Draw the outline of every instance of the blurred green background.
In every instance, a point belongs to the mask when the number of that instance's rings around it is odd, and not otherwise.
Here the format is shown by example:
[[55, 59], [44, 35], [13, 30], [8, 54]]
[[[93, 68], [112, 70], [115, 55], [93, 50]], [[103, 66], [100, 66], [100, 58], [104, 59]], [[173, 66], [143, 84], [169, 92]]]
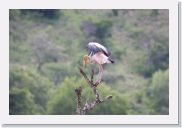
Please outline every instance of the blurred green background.
[[23, 9], [21, 10], [9, 10], [9, 58], [10, 62], [9, 73], [9, 114], [14, 115], [66, 115], [75, 114], [76, 108], [76, 96], [74, 90], [77, 87], [81, 86], [84, 88], [82, 98], [84, 103], [87, 100], [91, 101], [93, 98], [91, 90], [78, 70], [83, 55], [87, 54], [85, 47], [89, 41], [93, 41], [101, 43], [111, 51], [112, 57], [115, 61], [114, 65], [110, 64], [104, 65], [104, 82], [98, 88], [100, 94], [104, 97], [111, 94], [113, 97], [112, 101], [102, 103], [88, 114], [103, 115], [164, 115], [169, 114], [169, 37], [169, 10], [77, 10], [44, 10], [46, 9], [28, 10]]

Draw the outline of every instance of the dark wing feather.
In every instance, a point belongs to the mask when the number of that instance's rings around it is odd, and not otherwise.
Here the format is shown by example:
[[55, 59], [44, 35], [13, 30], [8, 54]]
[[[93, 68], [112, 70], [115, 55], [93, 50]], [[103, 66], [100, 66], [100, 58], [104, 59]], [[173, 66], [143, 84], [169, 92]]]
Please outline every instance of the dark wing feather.
[[99, 52], [102, 52], [102, 50], [95, 45], [89, 45], [88, 43], [87, 47], [88, 55], [94, 56], [93, 55]]
[[106, 50], [108, 51], [106, 51], [102, 49], [101, 49], [104, 54], [108, 57], [111, 55], [110, 51]]
[[[110, 52], [104, 47], [105, 46], [99, 47], [93, 43], [89, 43], [87, 46], [88, 55], [94, 56], [93, 55], [99, 52], [103, 52], [106, 56], [110, 56]], [[102, 49], [102, 47], [103, 47], [103, 48]]]

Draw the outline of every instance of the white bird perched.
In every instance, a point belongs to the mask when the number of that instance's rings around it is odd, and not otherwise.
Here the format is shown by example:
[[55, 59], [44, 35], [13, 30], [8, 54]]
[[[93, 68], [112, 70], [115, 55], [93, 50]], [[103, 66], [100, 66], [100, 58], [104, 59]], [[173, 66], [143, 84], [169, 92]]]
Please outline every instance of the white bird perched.
[[109, 57], [111, 54], [104, 46], [98, 43], [94, 42], [89, 42], [91, 43], [88, 43], [87, 47], [88, 55], [84, 55], [83, 60], [83, 65], [85, 68], [86, 64], [87, 64], [91, 62], [93, 62], [97, 64], [98, 64], [99, 68], [99, 76], [100, 80], [102, 79], [103, 71], [102, 64], [109, 63], [114, 63], [114, 61]]

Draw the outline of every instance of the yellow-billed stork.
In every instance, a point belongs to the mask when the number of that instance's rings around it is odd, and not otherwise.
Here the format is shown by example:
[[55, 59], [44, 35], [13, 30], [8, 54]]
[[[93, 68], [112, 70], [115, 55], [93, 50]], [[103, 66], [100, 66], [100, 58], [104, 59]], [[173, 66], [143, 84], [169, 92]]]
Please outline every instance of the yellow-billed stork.
[[87, 64], [92, 62], [96, 64], [98, 64], [99, 68], [99, 80], [101, 81], [103, 73], [103, 70], [102, 65], [106, 63], [114, 63], [114, 62], [110, 57], [111, 53], [107, 50], [107, 48], [100, 44], [95, 42], [89, 42], [87, 46], [88, 55], [84, 55], [83, 60], [83, 65], [85, 68], [86, 64]]

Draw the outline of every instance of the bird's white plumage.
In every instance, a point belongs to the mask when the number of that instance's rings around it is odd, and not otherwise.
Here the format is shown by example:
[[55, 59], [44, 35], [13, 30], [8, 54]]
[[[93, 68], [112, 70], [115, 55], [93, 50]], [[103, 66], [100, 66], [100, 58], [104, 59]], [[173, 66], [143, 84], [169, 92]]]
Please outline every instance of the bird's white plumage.
[[108, 57], [102, 53], [100, 52], [97, 53], [91, 57], [91, 61], [94, 62], [99, 63], [97, 64], [111, 63], [108, 59]]
[[94, 42], [89, 42], [89, 44], [87, 45], [94, 46], [95, 46], [101, 49], [108, 54], [109, 54], [109, 53], [107, 49], [108, 48], [106, 48], [102, 45], [98, 43]]

